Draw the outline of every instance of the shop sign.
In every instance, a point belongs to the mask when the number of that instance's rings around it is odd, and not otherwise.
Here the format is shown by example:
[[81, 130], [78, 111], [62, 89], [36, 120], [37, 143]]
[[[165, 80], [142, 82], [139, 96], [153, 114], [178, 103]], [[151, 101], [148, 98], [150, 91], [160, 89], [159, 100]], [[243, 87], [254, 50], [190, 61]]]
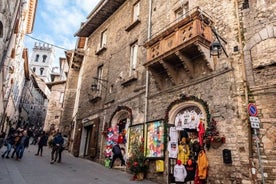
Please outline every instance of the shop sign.
[[260, 127], [260, 121], [258, 117], [250, 116], [251, 129], [252, 128], [254, 128], [259, 129]]

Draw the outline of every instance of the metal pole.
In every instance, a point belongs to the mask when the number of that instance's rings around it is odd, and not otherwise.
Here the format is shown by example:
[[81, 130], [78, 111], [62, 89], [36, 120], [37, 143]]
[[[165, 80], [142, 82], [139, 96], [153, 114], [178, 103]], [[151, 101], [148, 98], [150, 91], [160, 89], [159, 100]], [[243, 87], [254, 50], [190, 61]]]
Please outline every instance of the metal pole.
[[257, 149], [258, 156], [259, 164], [260, 169], [262, 178], [262, 184], [265, 184], [264, 176], [262, 164], [260, 153], [260, 150], [258, 141], [257, 132], [256, 128], [254, 128], [254, 132]]

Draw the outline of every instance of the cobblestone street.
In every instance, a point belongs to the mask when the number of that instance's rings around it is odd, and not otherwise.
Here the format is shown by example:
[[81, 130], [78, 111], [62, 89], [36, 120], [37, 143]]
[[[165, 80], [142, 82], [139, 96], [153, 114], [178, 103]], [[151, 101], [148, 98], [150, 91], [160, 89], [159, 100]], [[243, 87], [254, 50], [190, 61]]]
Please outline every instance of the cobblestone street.
[[[35, 155], [37, 149], [37, 145], [30, 145], [28, 149], [25, 150], [24, 155], [21, 161], [17, 161], [14, 159], [0, 159], [0, 164], [1, 168], [0, 173], [0, 184], [111, 184], [109, 183], [118, 184], [136, 183], [145, 184], [149, 184], [154, 183], [146, 180], [141, 182], [135, 181], [130, 181], [132, 175], [118, 170], [105, 168], [105, 167], [97, 163], [84, 159], [75, 157], [70, 154], [66, 151], [63, 152], [62, 163], [50, 164], [50, 148], [44, 148], [44, 152], [42, 157]], [[2, 147], [1, 154], [2, 154], [6, 147]]]

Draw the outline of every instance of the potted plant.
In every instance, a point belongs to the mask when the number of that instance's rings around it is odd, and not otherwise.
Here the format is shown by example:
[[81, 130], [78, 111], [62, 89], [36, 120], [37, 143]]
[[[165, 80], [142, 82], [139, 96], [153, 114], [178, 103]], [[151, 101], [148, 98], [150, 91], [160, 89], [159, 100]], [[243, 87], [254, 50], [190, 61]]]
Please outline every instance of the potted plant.
[[130, 157], [128, 158], [127, 163], [127, 168], [132, 172], [130, 173], [134, 173], [133, 181], [134, 180], [143, 180], [146, 173], [149, 167], [149, 160], [145, 157], [144, 150], [144, 140], [136, 142], [135, 143], [131, 145]]

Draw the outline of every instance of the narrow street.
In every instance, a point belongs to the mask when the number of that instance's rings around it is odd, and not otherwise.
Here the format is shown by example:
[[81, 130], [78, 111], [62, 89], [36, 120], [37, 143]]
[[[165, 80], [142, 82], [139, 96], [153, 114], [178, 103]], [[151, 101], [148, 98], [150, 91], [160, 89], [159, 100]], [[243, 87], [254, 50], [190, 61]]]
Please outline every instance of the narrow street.
[[[109, 169], [97, 163], [84, 159], [75, 157], [70, 154], [66, 151], [63, 152], [62, 163], [50, 164], [50, 149], [45, 147], [44, 148], [44, 152], [42, 157], [35, 155], [37, 149], [37, 145], [30, 145], [28, 149], [25, 150], [23, 158], [21, 161], [17, 161], [14, 159], [4, 159], [0, 158], [0, 184], [111, 184], [109, 183], [118, 184], [127, 184], [131, 183], [150, 184], [154, 183], [147, 180], [141, 181], [130, 181], [132, 175], [115, 169]], [[6, 147], [1, 147], [1, 153], [2, 154]]]

